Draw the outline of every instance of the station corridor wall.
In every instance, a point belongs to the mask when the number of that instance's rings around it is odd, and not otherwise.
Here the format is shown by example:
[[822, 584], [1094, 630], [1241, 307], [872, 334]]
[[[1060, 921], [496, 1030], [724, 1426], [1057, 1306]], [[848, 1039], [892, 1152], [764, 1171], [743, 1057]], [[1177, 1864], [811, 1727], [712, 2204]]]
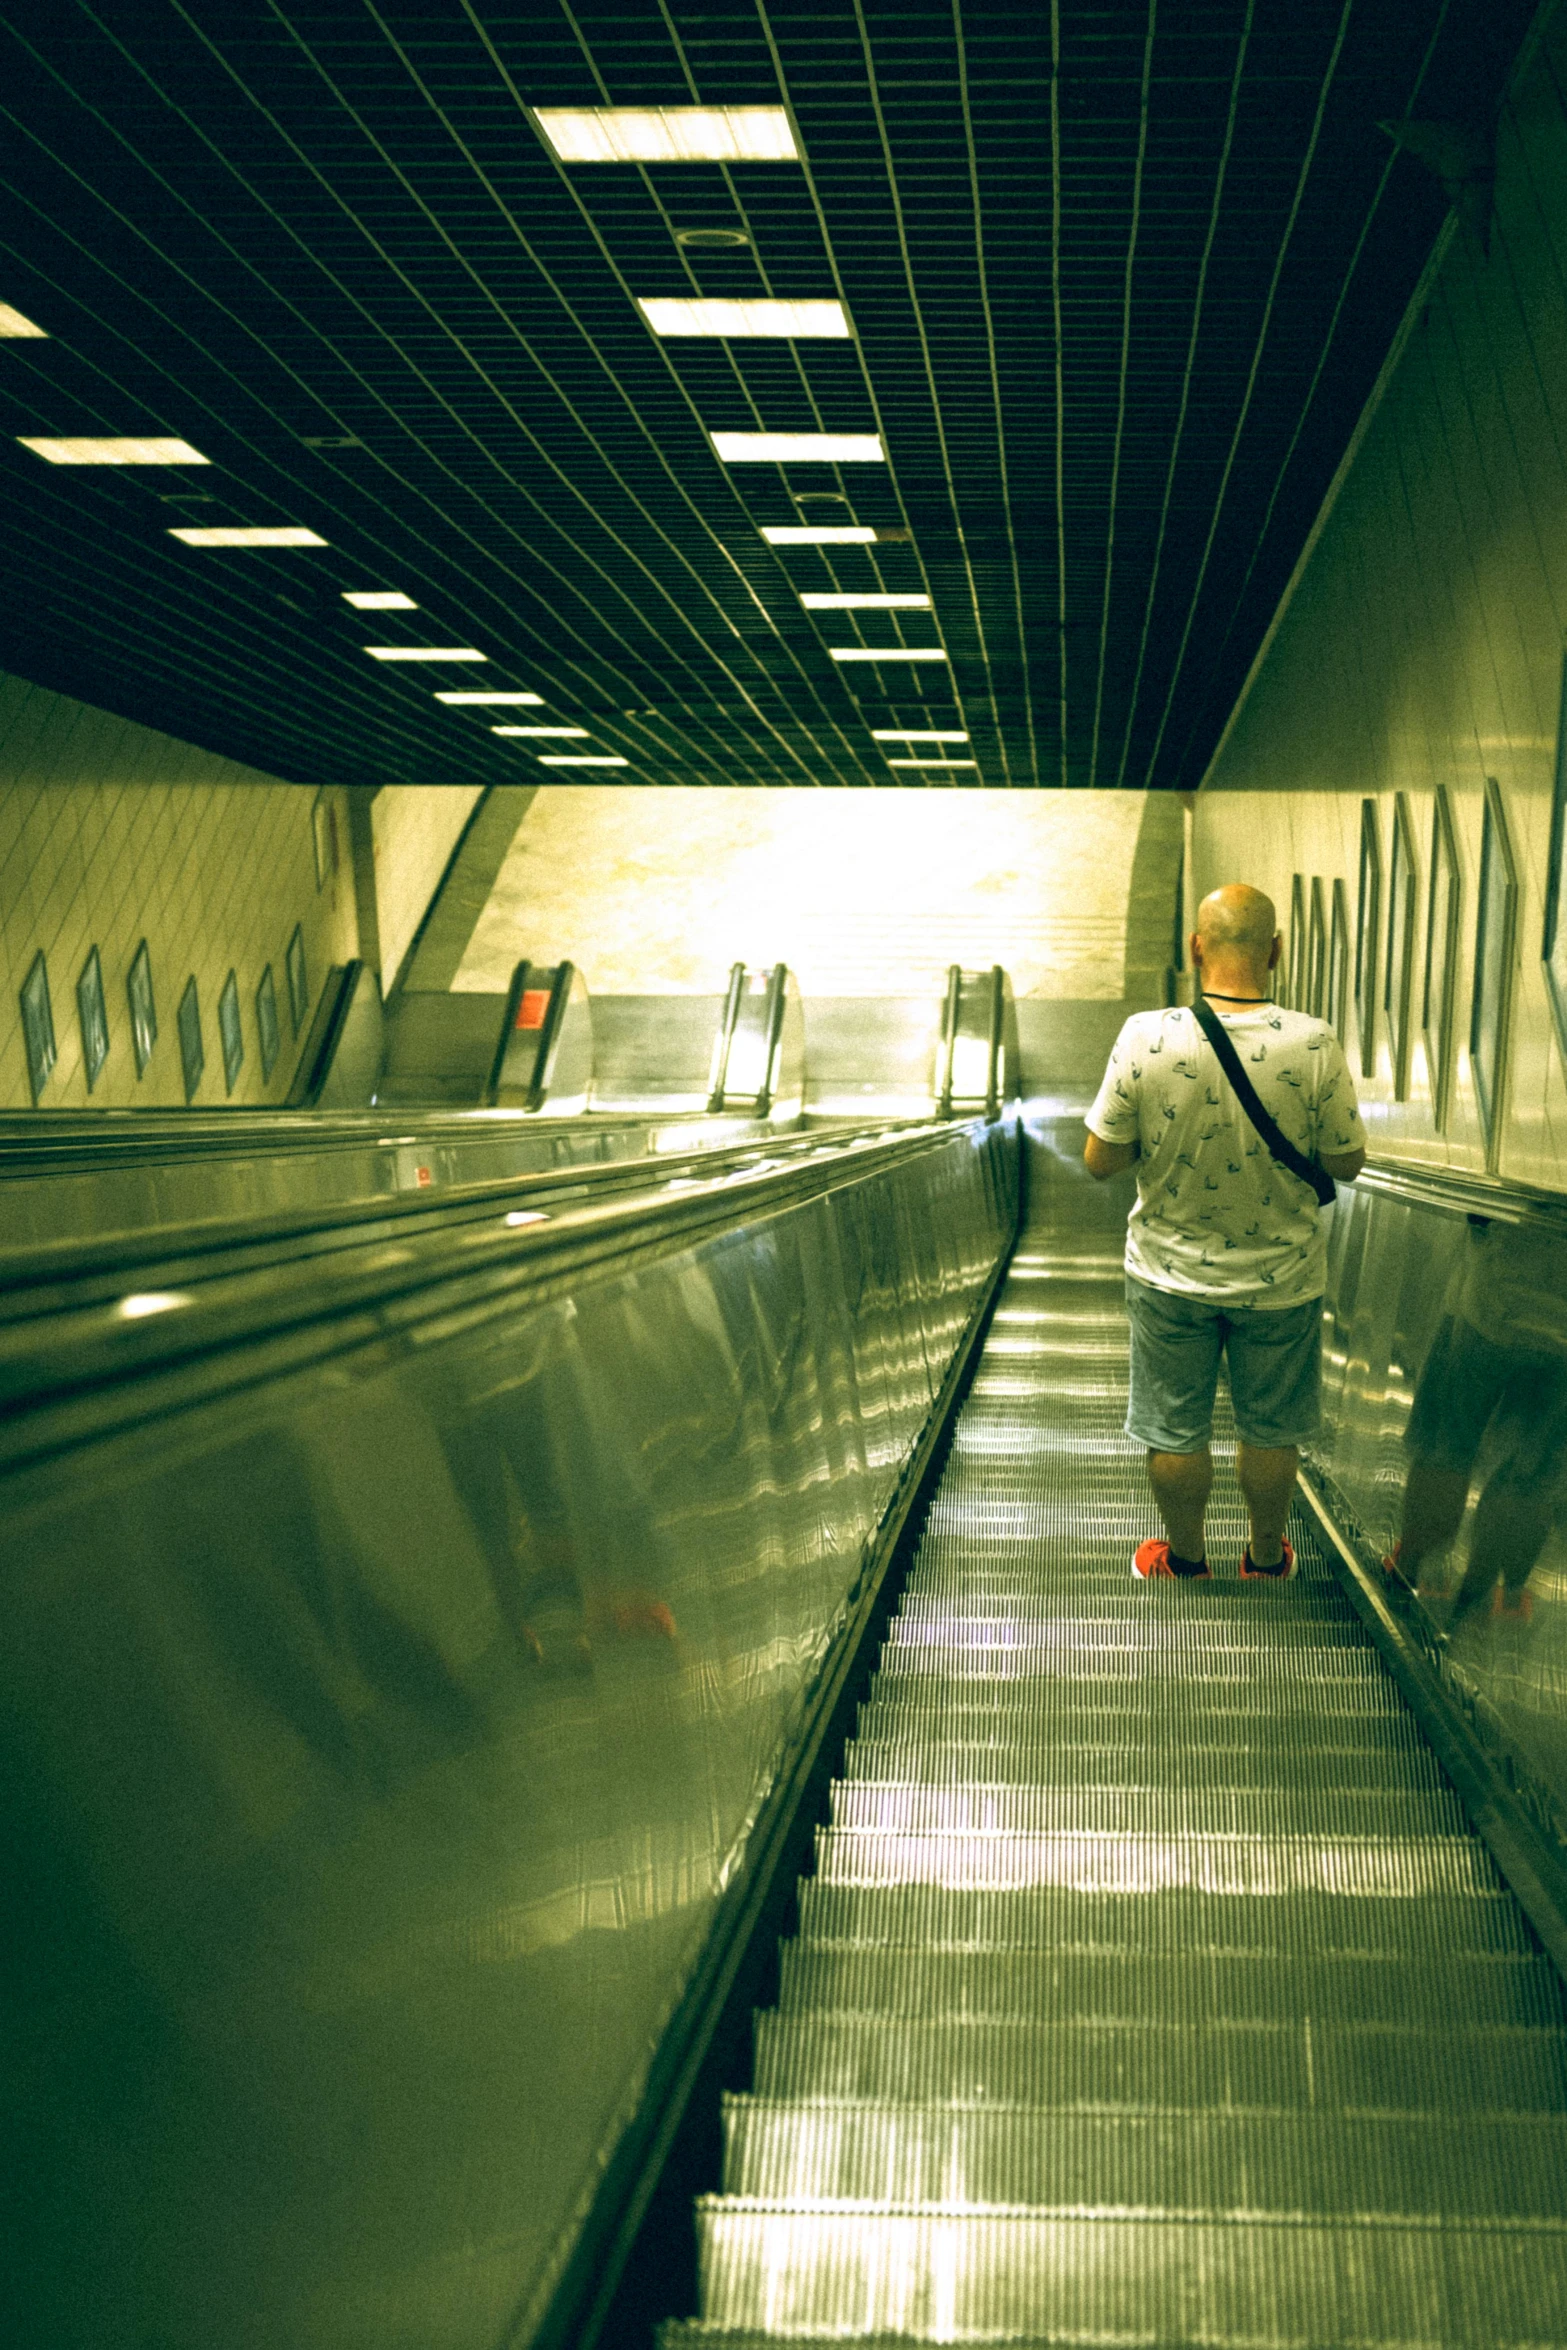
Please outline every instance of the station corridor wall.
[[[279, 1103], [286, 1097], [322, 981], [330, 965], [366, 953], [390, 986], [480, 794], [478, 788], [312, 789], [278, 779], [13, 677], [0, 678], [0, 1111], [26, 1110], [33, 1100], [20, 997], [42, 956], [56, 1056], [38, 1099], [41, 1108], [168, 1108], [187, 1102], [177, 1015], [189, 981], [194, 980], [204, 1064], [193, 1107]], [[77, 990], [96, 949], [109, 1051], [90, 1088]], [[132, 964], [145, 940], [158, 1036], [144, 1070], [137, 1072], [128, 993]], [[219, 1025], [219, 1001], [233, 972], [243, 1058], [229, 1087]], [[264, 1070], [257, 992], [270, 970], [280, 1046], [269, 1076]], [[297, 931], [305, 991], [297, 1025], [290, 1002], [289, 949]], [[365, 844], [356, 876], [355, 835]]]
[[[1245, 877], [1270, 890], [1288, 927], [1297, 876], [1308, 928], [1314, 879], [1330, 924], [1334, 881], [1342, 884], [1352, 943], [1360, 920], [1362, 823], [1373, 828], [1382, 875], [1372, 1072], [1360, 1078], [1360, 1027], [1352, 1000], [1345, 1023], [1377, 1153], [1567, 1190], [1567, 1026], [1553, 1016], [1544, 958], [1553, 856], [1564, 856], [1561, 713], [1567, 609], [1567, 19], [1559, 14], [1510, 95], [1500, 126], [1495, 214], [1486, 251], [1473, 231], [1452, 232], [1412, 310], [1378, 395], [1195, 803], [1192, 880], [1197, 891]], [[1470, 1051], [1483, 838], [1488, 800], [1505, 827], [1518, 879], [1510, 1012], [1499, 1112], [1487, 1132]], [[1386, 1002], [1389, 895], [1396, 825], [1414, 845], [1414, 921], [1407, 1081], [1397, 1083]], [[1424, 1017], [1438, 795], [1450, 813], [1457, 863], [1458, 955], [1445, 1052], [1437, 986], [1429, 1037]], [[1439, 877], [1434, 969], [1438, 977], [1448, 912], [1445, 873]], [[1435, 1079], [1445, 1057], [1451, 1101], [1441, 1118]], [[1567, 904], [1557, 964], [1567, 974]]]

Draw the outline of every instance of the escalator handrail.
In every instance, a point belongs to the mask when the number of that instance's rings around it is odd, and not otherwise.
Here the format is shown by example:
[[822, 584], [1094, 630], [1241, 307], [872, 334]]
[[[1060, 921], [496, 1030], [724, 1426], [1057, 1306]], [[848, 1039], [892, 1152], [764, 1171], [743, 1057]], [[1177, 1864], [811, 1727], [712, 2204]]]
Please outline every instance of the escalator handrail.
[[1567, 1195], [1514, 1181], [1446, 1168], [1422, 1167], [1380, 1158], [1370, 1159], [1352, 1188], [1380, 1192], [1415, 1205], [1453, 1215], [1537, 1226], [1567, 1239]]
[[[560, 1212], [507, 1209], [503, 1190], [486, 1216], [429, 1217], [422, 1229], [371, 1239], [327, 1257], [294, 1255], [262, 1270], [221, 1274], [149, 1311], [127, 1313], [128, 1299], [63, 1310], [0, 1328], [0, 1472], [170, 1408], [167, 1391], [173, 1379], [175, 1403], [254, 1383], [276, 1365], [292, 1368], [374, 1342], [411, 1341], [422, 1323], [451, 1314], [513, 1309], [529, 1290], [553, 1295], [613, 1258], [680, 1245], [717, 1225], [749, 1225], [951, 1145], [967, 1131], [991, 1129], [976, 1121], [860, 1129], [798, 1155], [770, 1152], [757, 1164], [671, 1175], [667, 1161], [643, 1166], [658, 1183], [608, 1199], [576, 1203]], [[84, 1395], [97, 1407], [82, 1414]]]

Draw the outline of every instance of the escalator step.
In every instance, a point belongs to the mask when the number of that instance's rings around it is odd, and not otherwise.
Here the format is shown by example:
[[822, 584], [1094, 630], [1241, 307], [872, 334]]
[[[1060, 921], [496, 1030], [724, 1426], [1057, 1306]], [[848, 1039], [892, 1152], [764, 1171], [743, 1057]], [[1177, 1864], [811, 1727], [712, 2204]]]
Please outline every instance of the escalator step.
[[1348, 2212], [1357, 2218], [1518, 2217], [1567, 2220], [1567, 2116], [1478, 2114], [1395, 2116], [1373, 2114], [1116, 2112], [859, 2102], [803, 2103], [752, 2096], [726, 2100], [724, 2193], [767, 2199], [955, 2206], [1020, 2205], [1206, 2216]]
[[699, 2205], [705, 2326], [667, 2330], [667, 2345], [713, 2339], [713, 2327], [802, 2340], [1006, 2341], [1015, 2345], [1200, 2344], [1236, 2350], [1262, 2345], [1463, 2345], [1465, 2350], [1529, 2350], [1567, 2339], [1567, 2230], [1536, 2222], [1443, 2225], [1350, 2221], [1196, 2222], [1029, 2212], [967, 2217], [802, 2210], [739, 2200]]
[[1286, 1836], [1299, 1834], [1385, 1840], [1390, 1836], [1456, 1837], [1468, 1844], [1467, 1821], [1452, 1790], [1391, 1795], [1322, 1789], [1309, 1779], [1285, 1789], [1241, 1793], [1224, 1786], [1202, 1789], [1125, 1786], [1061, 1789], [1045, 1786], [992, 1785], [977, 1775], [965, 1785], [931, 1786], [857, 1780], [836, 1785], [832, 1803], [832, 1824], [836, 1829], [908, 1834], [1025, 1834]]
[[[1150, 1737], [1141, 1744], [1059, 1746], [1043, 1738], [1027, 1741], [1024, 1724], [1016, 1736], [928, 1741], [860, 1736], [845, 1750], [844, 1783], [896, 1783], [907, 1787], [1048, 1786], [1126, 1798], [1164, 1789], [1169, 1749]], [[1341, 1726], [1332, 1743], [1305, 1737], [1289, 1743], [1262, 1733], [1227, 1743], [1186, 1744], [1181, 1748], [1176, 1786], [1189, 1797], [1220, 1793], [1242, 1807], [1255, 1792], [1314, 1790], [1323, 1794], [1354, 1793], [1369, 1801], [1392, 1803], [1416, 1792], [1442, 1792], [1446, 1785], [1433, 1756], [1423, 1748], [1392, 1749], [1376, 1738], [1350, 1743], [1348, 1726]]]
[[1470, 1838], [1426, 1836], [1384, 1839], [1293, 1835], [1103, 1834], [1058, 1832], [1053, 1834], [885, 1833], [873, 1830], [820, 1829], [816, 1837], [817, 1875], [822, 1885], [903, 1886], [924, 1883], [955, 1889], [1011, 1890], [1047, 1885], [1135, 1894], [1184, 1887], [1251, 1900], [1299, 1891], [1414, 1898], [1439, 1894], [1484, 1898], [1501, 1890], [1493, 1862]]
[[994, 1892], [921, 1883], [868, 1886], [824, 1883], [810, 1878], [800, 1885], [801, 1933], [813, 1939], [879, 1945], [1036, 1950], [1133, 1949], [1152, 1955], [1168, 1950], [1307, 1952], [1531, 1954], [1536, 1946], [1521, 1913], [1508, 1894], [1482, 1899], [1435, 1895], [1412, 1901], [1331, 1893], [1295, 1893], [1261, 1903], [1183, 1888], [1124, 1896], [1055, 1885]]
[[1194, 2014], [1225, 2020], [1353, 2016], [1358, 2020], [1567, 2025], [1567, 2007], [1560, 1979], [1544, 1957], [1467, 1958], [1435, 1953], [1423, 1959], [1306, 1953], [1270, 1954], [1265, 1963], [1238, 1963], [1234, 1956], [1198, 1950], [1165, 1954], [1154, 1968], [1139, 1951], [1043, 1952], [901, 1949], [795, 1940], [783, 1950], [779, 2010], [838, 2009], [872, 2016], [1111, 2019], [1170, 2021]]
[[970, 2018], [915, 2020], [852, 2013], [768, 2011], [757, 2018], [755, 2087], [767, 2096], [1117, 2107], [1123, 2109], [1327, 2108], [1409, 2114], [1432, 2112], [1553, 2113], [1567, 2103], [1567, 2031], [1502, 2025], [1410, 2025], [1305, 2019], [1276, 2023], [1214, 2023], [1199, 2011], [1176, 2023], [1128, 2021], [1124, 2018], [1005, 2022]]

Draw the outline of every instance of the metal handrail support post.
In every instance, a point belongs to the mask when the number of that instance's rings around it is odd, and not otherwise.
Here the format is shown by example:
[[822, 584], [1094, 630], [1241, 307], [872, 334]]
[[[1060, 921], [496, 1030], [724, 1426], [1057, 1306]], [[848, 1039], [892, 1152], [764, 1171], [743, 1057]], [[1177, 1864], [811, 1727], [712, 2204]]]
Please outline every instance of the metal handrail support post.
[[710, 1114], [720, 1114], [724, 1109], [729, 1059], [745, 985], [746, 965], [737, 961], [731, 968], [722, 1019], [715, 1044], [707, 1108]]
[[936, 1092], [938, 1117], [951, 1117], [956, 1040], [962, 988], [962, 968], [955, 964], [949, 967], [947, 989], [939, 1041]]

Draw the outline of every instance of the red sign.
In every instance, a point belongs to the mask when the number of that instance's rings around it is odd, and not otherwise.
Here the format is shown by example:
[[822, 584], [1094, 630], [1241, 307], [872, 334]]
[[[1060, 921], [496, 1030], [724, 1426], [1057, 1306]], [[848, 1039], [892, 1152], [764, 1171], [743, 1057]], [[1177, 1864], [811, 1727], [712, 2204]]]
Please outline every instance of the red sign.
[[428, 1166], [420, 1165], [415, 1167], [415, 1177], [417, 1186], [421, 1188], [429, 1187], [433, 1180], [431, 1170]]
[[517, 1030], [539, 1030], [543, 1027], [549, 1000], [549, 991], [525, 989], [522, 994], [515, 1024]]

